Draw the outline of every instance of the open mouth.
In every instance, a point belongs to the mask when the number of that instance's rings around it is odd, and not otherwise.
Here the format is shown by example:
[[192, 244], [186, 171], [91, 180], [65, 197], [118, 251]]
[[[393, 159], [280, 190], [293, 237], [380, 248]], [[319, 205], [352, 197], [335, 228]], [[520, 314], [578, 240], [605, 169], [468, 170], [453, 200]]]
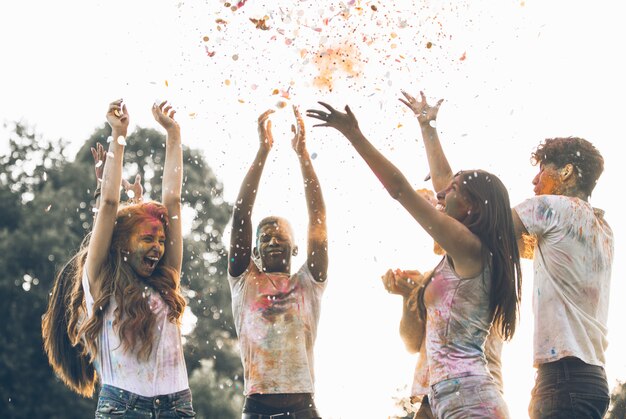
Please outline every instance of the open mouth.
[[445, 212], [445, 205], [441, 203], [437, 203], [435, 207], [437, 210], [441, 212]]
[[159, 262], [159, 258], [158, 257], [148, 256], [149, 257], [144, 257], [144, 262], [150, 269], [154, 269], [158, 263]]

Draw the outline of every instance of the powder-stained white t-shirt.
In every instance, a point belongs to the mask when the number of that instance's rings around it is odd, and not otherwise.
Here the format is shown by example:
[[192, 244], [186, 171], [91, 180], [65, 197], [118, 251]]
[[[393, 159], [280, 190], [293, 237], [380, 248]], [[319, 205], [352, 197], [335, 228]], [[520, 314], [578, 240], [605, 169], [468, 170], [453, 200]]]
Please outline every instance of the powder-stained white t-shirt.
[[321, 298], [327, 282], [316, 282], [305, 263], [294, 275], [261, 272], [252, 260], [247, 270], [238, 277], [228, 277], [231, 290], [233, 315], [236, 327], [244, 370], [244, 394], [314, 393], [314, 365], [313, 352], [320, 315]]
[[[150, 287], [146, 287], [145, 295], [149, 300], [150, 309], [156, 317], [153, 347], [148, 359], [138, 360], [135, 352], [124, 350], [117, 332], [117, 328], [113, 327], [114, 315], [117, 304], [114, 297], [112, 297], [103, 319], [103, 325], [100, 333], [98, 345], [98, 353], [95, 360], [95, 367], [101, 383], [117, 387], [145, 397], [150, 397], [178, 392], [189, 388], [188, 380], [181, 338], [180, 328], [168, 319], [169, 308], [158, 293]], [[88, 316], [92, 316], [94, 309], [94, 300], [90, 292], [87, 270], [84, 267], [82, 281], [86, 303]]]
[[604, 366], [607, 344], [607, 323], [611, 273], [614, 251], [613, 232], [603, 217], [603, 211], [594, 208], [586, 201], [576, 198], [554, 195], [542, 195], [528, 199], [516, 206], [515, 210], [528, 232], [537, 238], [534, 256], [533, 308], [534, 316], [534, 365], [555, 361], [567, 356], [574, 356], [589, 364]]

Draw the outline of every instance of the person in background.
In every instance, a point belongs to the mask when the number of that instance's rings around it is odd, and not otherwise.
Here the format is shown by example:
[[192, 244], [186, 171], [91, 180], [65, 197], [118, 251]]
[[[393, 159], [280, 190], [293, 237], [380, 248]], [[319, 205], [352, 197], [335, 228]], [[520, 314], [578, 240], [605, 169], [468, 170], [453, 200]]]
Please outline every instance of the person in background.
[[242, 419], [266, 419], [278, 417], [305, 419], [321, 418], [314, 403], [314, 377], [313, 352], [320, 315], [322, 295], [326, 287], [328, 261], [326, 212], [320, 184], [306, 146], [304, 123], [297, 108], [293, 107], [297, 125], [291, 127], [294, 134], [292, 145], [298, 159], [304, 180], [304, 190], [309, 217], [306, 261], [294, 274], [291, 270], [291, 261], [298, 251], [291, 226], [286, 219], [274, 215], [263, 218], [256, 227], [256, 239], [254, 243], [251, 216], [265, 163], [273, 144], [270, 116], [273, 110], [266, 111], [258, 118], [259, 149], [242, 183], [233, 212], [228, 267], [229, 282], [231, 290], [233, 315], [238, 336], [244, 370], [245, 400]]
[[532, 181], [535, 195], [514, 207], [513, 218], [517, 237], [532, 236], [534, 259], [533, 309], [534, 317], [534, 365], [537, 369], [535, 385], [532, 391], [529, 412], [531, 419], [582, 418], [602, 418], [608, 409], [610, 398], [605, 369], [605, 353], [607, 346], [607, 324], [611, 274], [614, 252], [613, 232], [604, 217], [604, 212], [589, 204], [589, 198], [604, 168], [604, 161], [599, 151], [587, 140], [577, 137], [548, 138], [532, 152], [533, 163], [539, 166], [539, 171]]

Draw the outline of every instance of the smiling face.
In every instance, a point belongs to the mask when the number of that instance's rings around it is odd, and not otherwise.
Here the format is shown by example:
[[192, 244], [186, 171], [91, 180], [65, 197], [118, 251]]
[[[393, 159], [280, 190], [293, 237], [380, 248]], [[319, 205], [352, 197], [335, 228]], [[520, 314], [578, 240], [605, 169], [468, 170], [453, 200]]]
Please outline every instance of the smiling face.
[[461, 222], [463, 222], [468, 215], [471, 209], [471, 207], [468, 201], [463, 195], [460, 190], [461, 177], [456, 175], [447, 188], [437, 193], [437, 208], [441, 211]]
[[128, 242], [127, 249], [127, 260], [134, 272], [139, 276], [145, 278], [151, 276], [164, 253], [165, 249], [165, 236], [164, 227], [160, 220], [150, 219], [139, 224], [133, 231]]
[[287, 221], [279, 218], [275, 218], [271, 221], [262, 223], [257, 232], [257, 239], [256, 246], [254, 250], [255, 255], [261, 258], [263, 270], [267, 272], [277, 272], [290, 273], [290, 267], [291, 257], [295, 252], [296, 248], [293, 243], [293, 235], [290, 226]]

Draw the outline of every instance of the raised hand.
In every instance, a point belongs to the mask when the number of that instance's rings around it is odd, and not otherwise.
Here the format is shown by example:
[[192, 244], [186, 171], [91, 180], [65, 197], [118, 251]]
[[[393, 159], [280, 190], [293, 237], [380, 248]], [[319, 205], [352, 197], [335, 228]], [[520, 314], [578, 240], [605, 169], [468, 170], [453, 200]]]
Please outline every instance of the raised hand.
[[273, 138], [271, 130], [272, 124], [270, 119], [269, 121], [269, 116], [275, 111], [270, 109], [262, 113], [258, 118], [258, 130], [260, 143], [260, 147], [265, 149], [268, 151], [272, 148], [273, 144]]
[[155, 119], [164, 129], [169, 132], [170, 130], [174, 129], [178, 130], [180, 128], [177, 121], [173, 118], [177, 110], [172, 109], [171, 104], [168, 104], [167, 101], [164, 101], [159, 104], [153, 104], [152, 108], [152, 112]]
[[122, 179], [122, 185], [130, 201], [135, 203], [139, 203], [143, 201], [143, 188], [141, 182], [141, 175], [137, 174], [135, 177], [134, 183], [131, 183], [125, 179]]
[[127, 130], [129, 123], [129, 116], [126, 105], [122, 103], [122, 99], [119, 99], [110, 103], [108, 109], [106, 116], [107, 121], [111, 127], [114, 134], [118, 135], [126, 136]]
[[345, 108], [346, 114], [338, 111], [329, 105], [323, 102], [317, 102], [328, 110], [326, 112], [321, 110], [309, 109], [306, 111], [308, 116], [323, 121], [323, 123], [314, 125], [314, 127], [331, 127], [336, 129], [349, 138], [353, 135], [360, 132], [357, 119], [348, 106], [346, 104]]
[[104, 165], [106, 161], [106, 152], [104, 148], [101, 143], [96, 143], [96, 147], [90, 147], [91, 151], [94, 161], [94, 167], [96, 179], [97, 186], [99, 186], [102, 180], [103, 173], [104, 169]]
[[418, 101], [412, 96], [403, 90], [402, 93], [407, 100], [400, 98], [399, 100], [412, 110], [417, 117], [420, 124], [425, 124], [436, 120], [439, 109], [444, 99], [440, 99], [435, 106], [430, 106], [427, 102], [424, 93], [420, 90], [421, 101]]
[[301, 115], [297, 107], [294, 104], [293, 109], [296, 120], [296, 125], [292, 125], [291, 129], [295, 136], [292, 139], [292, 147], [299, 157], [306, 151], [306, 139], [304, 123]]

